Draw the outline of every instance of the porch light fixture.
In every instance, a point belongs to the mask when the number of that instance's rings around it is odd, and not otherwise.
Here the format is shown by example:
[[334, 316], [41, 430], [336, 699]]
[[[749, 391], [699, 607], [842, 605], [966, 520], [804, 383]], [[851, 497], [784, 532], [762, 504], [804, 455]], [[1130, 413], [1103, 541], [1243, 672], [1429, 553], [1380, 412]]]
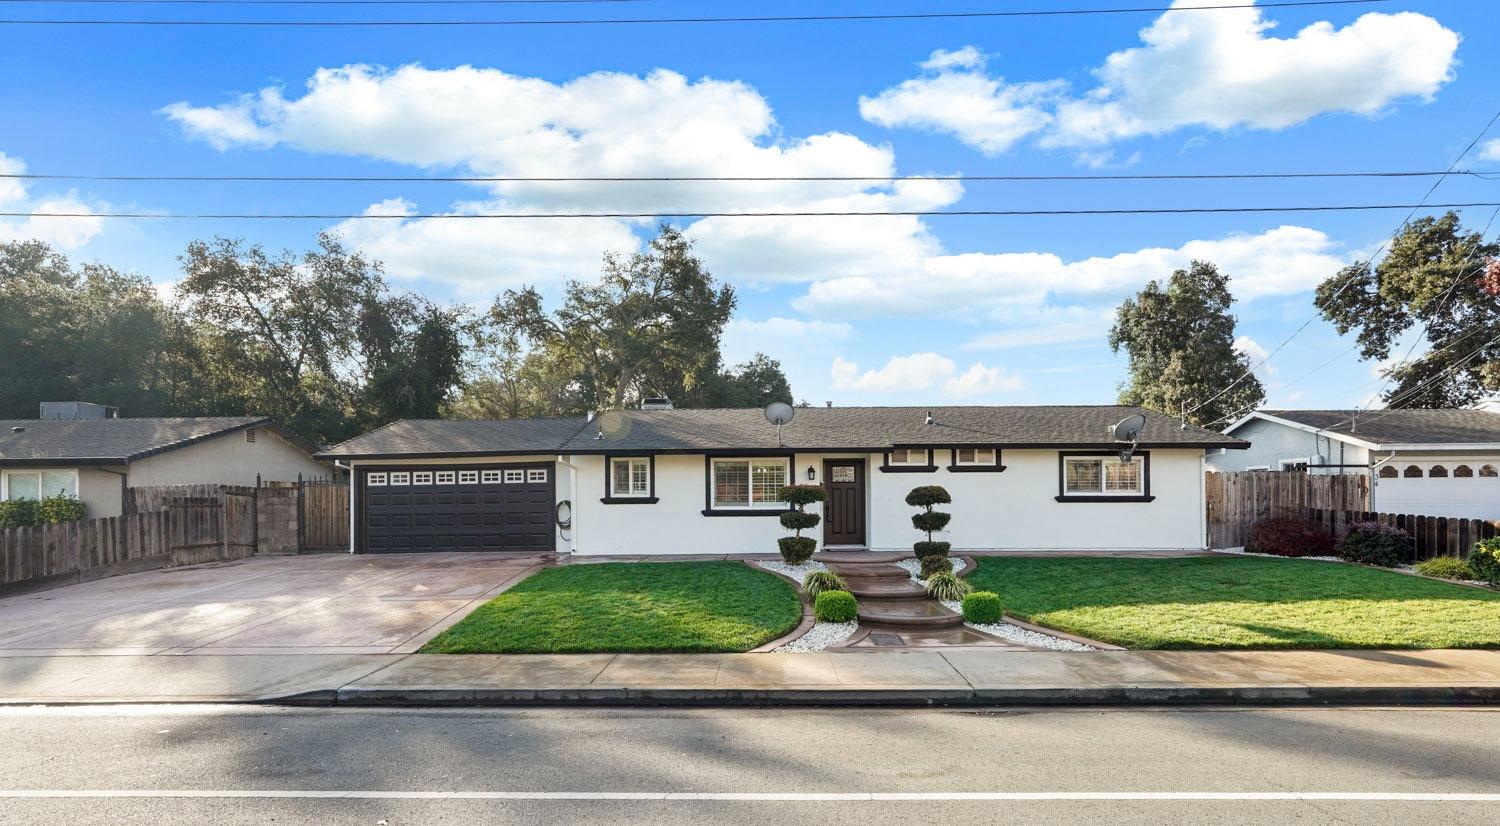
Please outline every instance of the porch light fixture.
[[815, 467], [810, 465], [807, 469], [806, 474], [807, 480], [811, 482], [816, 480], [816, 472]]

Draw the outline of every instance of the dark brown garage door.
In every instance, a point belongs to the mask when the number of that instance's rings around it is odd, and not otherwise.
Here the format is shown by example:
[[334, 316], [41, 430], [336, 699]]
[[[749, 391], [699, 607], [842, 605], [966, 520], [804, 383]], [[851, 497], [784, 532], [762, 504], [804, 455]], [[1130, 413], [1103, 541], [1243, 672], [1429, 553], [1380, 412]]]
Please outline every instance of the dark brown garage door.
[[363, 547], [370, 553], [473, 551], [550, 552], [556, 548], [553, 520], [555, 474], [551, 464], [509, 464], [489, 466], [438, 466], [369, 469], [362, 472]]

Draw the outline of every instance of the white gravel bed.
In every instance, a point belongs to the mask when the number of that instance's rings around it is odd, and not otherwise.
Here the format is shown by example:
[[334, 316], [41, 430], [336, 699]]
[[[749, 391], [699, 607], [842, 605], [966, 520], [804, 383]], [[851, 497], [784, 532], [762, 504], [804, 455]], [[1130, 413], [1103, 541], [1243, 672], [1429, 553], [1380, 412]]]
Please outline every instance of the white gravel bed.
[[810, 572], [827, 570], [826, 566], [822, 563], [809, 560], [798, 565], [791, 565], [783, 561], [757, 561], [756, 565], [771, 571], [791, 578], [800, 584]]
[[844, 641], [858, 629], [857, 621], [842, 623], [817, 622], [814, 627], [801, 637], [773, 650], [772, 653], [809, 653], [821, 651], [826, 648]]
[[[987, 634], [1018, 643], [1059, 651], [1097, 651], [1094, 647], [1032, 631], [1004, 622], [989, 624], [979, 624], [964, 622], [966, 626]], [[914, 558], [899, 561], [895, 563], [908, 571], [913, 581], [925, 587], [925, 580], [920, 579], [920, 561]], [[942, 601], [943, 605], [958, 614], [962, 614], [961, 602]], [[954, 558], [954, 574], [963, 570], [963, 560]]]
[[1288, 556], [1250, 552], [1241, 547], [1213, 549], [1214, 553], [1285, 559], [1296, 559], [1329, 562], [1343, 562], [1342, 558], [1335, 556]]

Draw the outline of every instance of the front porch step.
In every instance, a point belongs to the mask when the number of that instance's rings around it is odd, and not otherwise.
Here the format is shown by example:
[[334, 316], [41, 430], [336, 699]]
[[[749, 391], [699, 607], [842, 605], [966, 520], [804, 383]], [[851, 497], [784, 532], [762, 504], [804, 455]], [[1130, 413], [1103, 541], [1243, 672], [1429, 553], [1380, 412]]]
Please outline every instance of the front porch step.
[[885, 578], [846, 577], [850, 592], [860, 599], [888, 599], [905, 600], [928, 599], [925, 589], [909, 579], [902, 581]]
[[833, 563], [826, 565], [830, 570], [846, 579], [864, 579], [869, 580], [880, 579], [910, 580], [910, 573], [899, 566], [892, 564], [851, 563]]
[[998, 639], [966, 627], [957, 627], [933, 629], [869, 626], [867, 635], [858, 636], [846, 645], [828, 649], [832, 651], [859, 651], [873, 649], [901, 650], [908, 649], [942, 648], [946, 649], [1000, 651], [1021, 651], [1044, 650], [1040, 648]]
[[893, 563], [905, 558], [909, 558], [913, 555], [909, 553], [875, 552], [865, 551], [825, 551], [814, 554], [813, 560], [824, 564], [847, 563]]
[[918, 628], [929, 629], [959, 627], [963, 625], [962, 616], [934, 601], [902, 599], [897, 600], [883, 599], [869, 599], [859, 601], [858, 618], [861, 624], [867, 624], [903, 628]]

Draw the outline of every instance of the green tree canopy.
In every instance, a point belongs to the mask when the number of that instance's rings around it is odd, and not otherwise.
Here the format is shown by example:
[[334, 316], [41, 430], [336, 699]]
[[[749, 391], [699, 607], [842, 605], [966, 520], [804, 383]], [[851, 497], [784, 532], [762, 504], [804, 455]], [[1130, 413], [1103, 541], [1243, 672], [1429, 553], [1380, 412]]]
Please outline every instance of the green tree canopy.
[[1394, 380], [1383, 397], [1404, 407], [1465, 407], [1500, 387], [1500, 300], [1500, 244], [1485, 243], [1481, 234], [1462, 228], [1458, 215], [1451, 211], [1440, 217], [1426, 217], [1410, 222], [1393, 240], [1386, 255], [1377, 265], [1365, 260], [1351, 264], [1319, 285], [1315, 301], [1320, 312], [1342, 334], [1355, 330], [1363, 359], [1387, 359], [1406, 333], [1421, 324], [1429, 349], [1426, 355], [1394, 365], [1389, 374]]
[[1265, 390], [1256, 376], [1246, 374], [1252, 365], [1248, 357], [1235, 348], [1235, 318], [1228, 312], [1233, 302], [1227, 279], [1211, 262], [1193, 261], [1188, 269], [1175, 271], [1164, 285], [1155, 280], [1118, 308], [1109, 343], [1115, 353], [1124, 348], [1129, 357], [1129, 372], [1118, 399], [1122, 404], [1137, 405], [1175, 416], [1185, 407], [1198, 409], [1188, 415], [1189, 421], [1201, 425], [1211, 424], [1264, 402]]

